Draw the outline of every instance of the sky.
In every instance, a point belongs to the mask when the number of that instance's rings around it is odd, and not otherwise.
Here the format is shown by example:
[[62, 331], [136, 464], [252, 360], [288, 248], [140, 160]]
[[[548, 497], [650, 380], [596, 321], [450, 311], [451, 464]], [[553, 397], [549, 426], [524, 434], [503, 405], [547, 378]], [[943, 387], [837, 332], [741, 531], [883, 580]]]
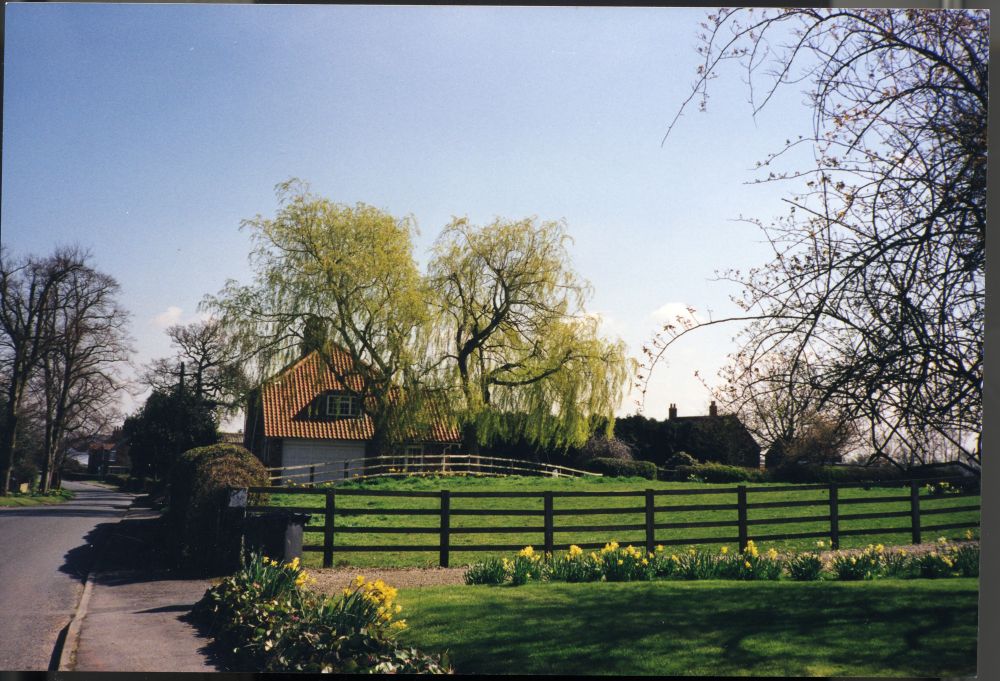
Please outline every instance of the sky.
[[[172, 352], [164, 328], [201, 319], [198, 303], [230, 279], [250, 283], [249, 234], [239, 229], [241, 220], [276, 213], [275, 184], [296, 176], [309, 183], [314, 193], [341, 203], [363, 202], [417, 221], [416, 255], [422, 268], [438, 232], [456, 215], [481, 226], [497, 218], [564, 220], [572, 241], [572, 266], [594, 289], [586, 309], [601, 316], [606, 337], [623, 339], [636, 359], [662, 323], [691, 305], [702, 319], [735, 313], [733, 285], [714, 280], [716, 271], [764, 264], [770, 252], [759, 231], [740, 216], [768, 220], [785, 212], [790, 185], [749, 184], [760, 175], [753, 166], [795, 135], [808, 133], [812, 122], [800, 88], [788, 87], [753, 117], [744, 74], [731, 67], [714, 80], [706, 113], [691, 105], [663, 143], [670, 122], [690, 91], [699, 61], [697, 35], [707, 10], [672, 8], [572, 8], [153, 4], [149, 5], [19, 3], [6, 5], [1, 240], [15, 255], [50, 253], [57, 245], [78, 244], [90, 250], [95, 266], [118, 279], [122, 305], [130, 311], [136, 367]], [[740, 328], [732, 326], [704, 330], [679, 342], [653, 374], [641, 413], [663, 419], [671, 402], [682, 416], [706, 413], [712, 396], [694, 372], [712, 384]], [[630, 392], [617, 414], [637, 413], [639, 394]], [[124, 398], [126, 414], [141, 405], [141, 398]]]

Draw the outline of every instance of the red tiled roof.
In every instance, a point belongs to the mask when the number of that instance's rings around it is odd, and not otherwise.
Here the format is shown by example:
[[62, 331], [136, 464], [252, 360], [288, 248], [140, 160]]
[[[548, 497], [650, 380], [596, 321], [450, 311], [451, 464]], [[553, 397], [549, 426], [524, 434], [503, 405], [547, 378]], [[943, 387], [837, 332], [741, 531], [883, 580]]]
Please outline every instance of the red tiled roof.
[[[352, 390], [360, 390], [362, 384], [360, 376], [351, 375], [353, 366], [350, 355], [339, 347], [331, 350], [331, 361], [337, 372], [330, 370], [317, 351], [310, 353], [264, 384], [261, 392], [264, 420], [264, 437], [351, 440], [367, 440], [372, 437], [374, 430], [371, 418], [367, 416], [326, 419], [309, 419], [303, 412], [318, 394], [329, 391], [344, 391], [346, 386], [337, 378], [337, 374], [343, 376]], [[432, 426], [429, 441], [438, 442], [457, 442], [460, 438], [457, 429], [449, 425], [441, 418], [437, 418]]]

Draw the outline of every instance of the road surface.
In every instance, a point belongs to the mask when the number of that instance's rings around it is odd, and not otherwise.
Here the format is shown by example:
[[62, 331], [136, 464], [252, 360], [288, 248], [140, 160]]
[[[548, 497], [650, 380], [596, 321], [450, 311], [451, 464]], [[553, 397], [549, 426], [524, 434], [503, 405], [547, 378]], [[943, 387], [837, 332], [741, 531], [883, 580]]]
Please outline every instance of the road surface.
[[61, 631], [68, 625], [81, 596], [84, 580], [92, 564], [96, 549], [109, 528], [122, 517], [134, 496], [85, 482], [64, 481], [63, 486], [76, 492], [74, 499], [58, 505], [0, 509], [0, 649], [0, 671], [47, 671], [53, 663], [53, 652]]

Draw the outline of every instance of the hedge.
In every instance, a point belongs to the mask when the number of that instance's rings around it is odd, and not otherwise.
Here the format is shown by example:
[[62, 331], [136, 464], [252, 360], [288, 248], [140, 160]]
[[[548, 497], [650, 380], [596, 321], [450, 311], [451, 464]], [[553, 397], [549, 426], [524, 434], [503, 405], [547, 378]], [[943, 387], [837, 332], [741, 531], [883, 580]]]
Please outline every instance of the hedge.
[[766, 473], [757, 469], [708, 462], [689, 466], [679, 466], [671, 470], [661, 469], [661, 479], [670, 479], [680, 481], [686, 481], [693, 475], [706, 482], [714, 483], [741, 482], [747, 481], [758, 482], [765, 481], [768, 477]]
[[[235, 487], [266, 486], [269, 480], [267, 471], [258, 458], [241, 446], [219, 443], [186, 451], [175, 464], [171, 472], [170, 507], [171, 528], [174, 535], [174, 554], [184, 567], [199, 572], [219, 573], [231, 571], [238, 564], [240, 529], [235, 524], [235, 519], [223, 516], [223, 510], [229, 489]], [[252, 504], [267, 503], [258, 494], [247, 501]]]
[[633, 461], [609, 458], [593, 458], [586, 465], [589, 470], [611, 477], [640, 477], [655, 481], [658, 472], [654, 463], [647, 461]]

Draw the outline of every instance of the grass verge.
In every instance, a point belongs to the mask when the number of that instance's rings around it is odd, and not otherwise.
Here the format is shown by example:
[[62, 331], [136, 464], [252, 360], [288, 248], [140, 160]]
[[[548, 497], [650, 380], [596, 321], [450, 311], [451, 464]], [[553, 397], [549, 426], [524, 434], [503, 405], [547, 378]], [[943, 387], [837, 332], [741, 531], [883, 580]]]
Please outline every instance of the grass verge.
[[407, 644], [430, 650], [447, 650], [458, 673], [547, 674], [822, 676], [967, 676], [976, 672], [978, 579], [861, 582], [648, 582], [572, 584], [544, 583], [519, 587], [453, 586], [400, 590], [409, 626], [402, 638]]
[[19, 507], [41, 505], [48, 505], [61, 503], [73, 498], [73, 492], [64, 489], [60, 489], [44, 495], [31, 493], [26, 494], [16, 493], [12, 493], [7, 496], [0, 497], [0, 507]]

